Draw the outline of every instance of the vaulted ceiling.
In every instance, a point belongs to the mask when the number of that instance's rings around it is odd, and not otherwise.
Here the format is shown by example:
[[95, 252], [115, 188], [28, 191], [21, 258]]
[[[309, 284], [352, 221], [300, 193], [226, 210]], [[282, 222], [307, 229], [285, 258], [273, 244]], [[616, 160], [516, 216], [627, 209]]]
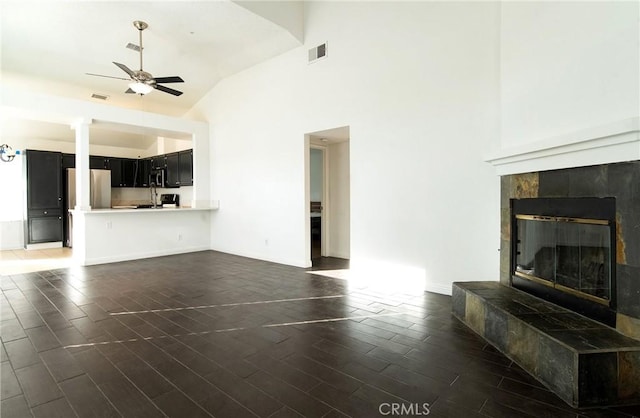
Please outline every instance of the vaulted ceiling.
[[[135, 1], [1, 0], [0, 7], [1, 65], [2, 83], [16, 88], [176, 116], [182, 116], [223, 78], [301, 45], [302, 37], [303, 1], [231, 1], [219, 0], [181, 1]], [[138, 31], [132, 23], [136, 20], [145, 21], [149, 26], [143, 33], [143, 68], [155, 77], [180, 76], [185, 82], [165, 85], [185, 93], [178, 97], [156, 90], [144, 96], [124, 93], [129, 81], [86, 75], [92, 73], [115, 77], [128, 77], [114, 62], [123, 63], [133, 70], [139, 70], [139, 53], [126, 47], [129, 43], [139, 45]], [[26, 129], [15, 124], [4, 127], [21, 133]], [[93, 93], [107, 97], [106, 102], [92, 97]]]

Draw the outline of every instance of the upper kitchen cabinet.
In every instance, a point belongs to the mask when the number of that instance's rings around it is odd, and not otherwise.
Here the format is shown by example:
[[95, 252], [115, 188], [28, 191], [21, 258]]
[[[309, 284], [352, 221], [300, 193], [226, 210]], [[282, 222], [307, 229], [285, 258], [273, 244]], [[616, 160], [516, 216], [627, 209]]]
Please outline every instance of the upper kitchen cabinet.
[[136, 176], [137, 176], [136, 181], [136, 187], [149, 187], [150, 182], [149, 177], [151, 172], [152, 162], [152, 158], [141, 159], [137, 160], [137, 164], [138, 164]]
[[166, 168], [167, 165], [166, 160], [166, 156], [164, 155], [159, 155], [151, 157], [152, 165], [152, 169], [162, 169]]
[[193, 155], [192, 150], [187, 150], [169, 154], [166, 155], [166, 164], [167, 174], [166, 179], [167, 187], [172, 187], [189, 186], [193, 185]]
[[126, 158], [128, 159], [122, 159], [122, 187], [135, 187], [137, 183], [138, 160], [132, 159]]
[[176, 153], [166, 154], [166, 166], [167, 170], [166, 175], [166, 187], [180, 187], [179, 166], [179, 155], [176, 151]]
[[93, 155], [89, 157], [89, 161], [90, 169], [105, 169], [107, 168], [108, 158], [101, 156], [93, 156]]
[[62, 201], [63, 197], [61, 176], [62, 162], [62, 154], [57, 152], [26, 150], [26, 174], [27, 218], [25, 224], [25, 245], [49, 242], [61, 242], [63, 230], [62, 213]]
[[65, 153], [63, 154], [62, 155], [62, 167], [63, 173], [66, 169], [71, 168], [75, 168], [75, 154], [71, 154]]
[[178, 153], [179, 176], [180, 186], [193, 186], [193, 150], [186, 150]]
[[126, 158], [117, 158], [113, 157], [107, 159], [106, 167], [111, 171], [111, 187], [135, 187], [137, 180], [137, 170], [138, 160]]

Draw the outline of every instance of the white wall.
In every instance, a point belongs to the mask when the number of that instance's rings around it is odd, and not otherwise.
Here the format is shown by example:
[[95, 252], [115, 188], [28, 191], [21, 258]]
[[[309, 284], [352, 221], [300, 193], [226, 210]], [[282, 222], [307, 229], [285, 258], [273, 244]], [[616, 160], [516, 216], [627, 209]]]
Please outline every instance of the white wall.
[[22, 223], [24, 208], [24, 185], [22, 179], [22, 169], [23, 158], [20, 156], [16, 156], [13, 161], [9, 162], [0, 161], [0, 245], [0, 250], [5, 250], [22, 248], [24, 242], [23, 221]]
[[[483, 152], [498, 134], [498, 49], [499, 7], [493, 3], [395, 2], [309, 2], [306, 11], [306, 46], [289, 52], [221, 81], [193, 112], [206, 116], [211, 127], [212, 198], [220, 200], [220, 210], [212, 215], [212, 248], [219, 250], [301, 266], [307, 265], [305, 234], [304, 134], [338, 126], [350, 126], [351, 206], [351, 266], [380, 265], [411, 271], [432, 290], [448, 293], [454, 280], [497, 280], [499, 231], [498, 180], [490, 166], [482, 161]], [[328, 57], [308, 66], [306, 49], [328, 40]]]
[[501, 25], [501, 91], [502, 113], [502, 147], [511, 147], [607, 124], [640, 115], [640, 1], [574, 2], [502, 2]]

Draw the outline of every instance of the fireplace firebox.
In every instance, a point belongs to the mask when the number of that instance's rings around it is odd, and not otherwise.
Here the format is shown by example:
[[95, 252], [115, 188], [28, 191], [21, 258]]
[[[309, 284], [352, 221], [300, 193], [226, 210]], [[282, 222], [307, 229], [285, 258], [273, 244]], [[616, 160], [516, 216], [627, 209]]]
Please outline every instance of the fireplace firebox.
[[513, 286], [611, 326], [615, 326], [615, 265], [616, 243], [615, 198], [531, 198], [531, 199], [511, 199], [512, 226], [511, 277]]

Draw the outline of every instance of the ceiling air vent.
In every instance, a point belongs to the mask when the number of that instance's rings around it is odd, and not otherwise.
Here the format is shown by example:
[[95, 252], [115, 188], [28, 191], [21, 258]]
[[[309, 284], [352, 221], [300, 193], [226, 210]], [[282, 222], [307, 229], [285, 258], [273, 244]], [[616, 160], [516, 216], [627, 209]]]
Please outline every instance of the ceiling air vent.
[[94, 93], [91, 96], [91, 98], [102, 100], [106, 100], [110, 97], [107, 95], [100, 94]]
[[316, 61], [327, 56], [327, 44], [326, 42], [322, 44], [310, 49], [309, 51], [308, 62], [311, 63]]

